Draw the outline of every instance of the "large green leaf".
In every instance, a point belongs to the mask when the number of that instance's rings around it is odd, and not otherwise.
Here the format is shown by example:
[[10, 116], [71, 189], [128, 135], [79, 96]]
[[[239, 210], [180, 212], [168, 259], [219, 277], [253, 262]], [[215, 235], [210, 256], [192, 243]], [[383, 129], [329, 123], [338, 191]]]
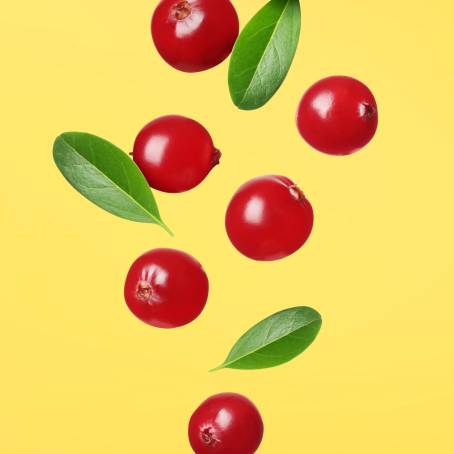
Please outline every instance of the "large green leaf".
[[287, 362], [302, 353], [313, 341], [319, 332], [322, 322], [320, 314], [312, 308], [303, 306], [287, 309], [274, 314], [260, 322], [247, 331], [235, 344], [223, 364], [214, 370], [226, 368], [239, 369], [259, 369], [273, 367]]
[[91, 134], [79, 132], [66, 132], [56, 138], [53, 148], [53, 154], [56, 165], [70, 184], [78, 191], [93, 203], [113, 214], [133, 221], [158, 224], [171, 234], [171, 232], [161, 219], [156, 202], [145, 178], [137, 166], [129, 156], [110, 142]]
[[240, 109], [249, 110], [258, 108], [265, 104], [275, 93], [281, 85], [287, 74], [295, 54], [299, 39], [301, 23], [301, 16], [299, 0], [271, 0], [257, 13], [243, 29], [234, 47], [230, 61], [229, 72], [229, 86], [232, 100]]

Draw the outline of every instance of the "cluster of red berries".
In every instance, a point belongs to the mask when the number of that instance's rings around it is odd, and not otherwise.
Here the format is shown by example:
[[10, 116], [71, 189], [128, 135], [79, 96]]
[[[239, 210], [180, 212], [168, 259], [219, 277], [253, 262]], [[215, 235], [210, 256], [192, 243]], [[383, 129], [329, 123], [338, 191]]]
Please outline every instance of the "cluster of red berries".
[[[225, 225], [228, 237], [237, 250], [251, 259], [266, 261], [281, 259], [297, 251], [307, 241], [313, 226], [313, 208], [303, 192], [293, 181], [283, 175], [259, 176], [243, 184], [233, 196], [226, 210]], [[133, 263], [126, 278], [124, 293], [128, 307], [141, 320], [156, 327], [172, 328], [184, 325], [194, 320], [202, 311], [208, 298], [209, 284], [207, 276], [199, 262], [184, 252], [171, 249], [154, 249], [144, 254]], [[177, 69], [188, 72], [202, 71], [220, 64], [230, 53], [238, 35], [239, 25], [237, 13], [229, 0], [161, 0], [152, 17], [152, 35], [156, 48], [165, 61]], [[323, 79], [311, 86], [302, 97], [297, 112], [297, 127], [302, 137], [315, 149], [333, 155], [347, 155], [359, 150], [371, 140], [377, 128], [377, 106], [371, 91], [361, 82], [350, 77], [336, 76]], [[136, 138], [132, 155], [151, 187], [158, 190], [173, 193], [190, 190], [202, 182], [214, 166], [219, 163], [221, 155], [207, 130], [195, 120], [175, 114], [154, 119], [142, 129]], [[191, 446], [197, 454], [252, 454], [258, 449], [263, 435], [263, 424], [259, 413], [251, 401], [238, 394], [225, 393], [211, 397], [196, 410], [189, 423], [189, 435]]]

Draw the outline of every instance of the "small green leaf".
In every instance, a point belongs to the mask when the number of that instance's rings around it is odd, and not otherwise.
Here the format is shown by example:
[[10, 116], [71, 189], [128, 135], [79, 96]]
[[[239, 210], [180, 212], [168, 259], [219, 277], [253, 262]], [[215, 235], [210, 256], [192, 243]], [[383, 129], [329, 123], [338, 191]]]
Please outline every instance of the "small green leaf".
[[274, 314], [260, 322], [247, 331], [235, 344], [223, 364], [213, 370], [219, 370], [224, 368], [239, 369], [258, 369], [274, 367], [289, 361], [303, 352], [315, 339], [320, 329], [322, 321], [319, 313], [312, 308], [303, 306], [287, 309]]
[[171, 234], [170, 230], [161, 219], [156, 202], [145, 178], [133, 160], [116, 146], [101, 138], [87, 133], [77, 132], [66, 132], [56, 138], [53, 148], [53, 155], [55, 163], [68, 182], [85, 197], [98, 206], [115, 215], [133, 221], [158, 224]]
[[248, 110], [257, 109], [266, 103], [275, 93], [285, 79], [294, 57], [299, 39], [301, 24], [301, 16], [299, 0], [271, 0], [257, 13], [243, 29], [235, 44], [230, 61], [229, 72], [229, 85], [231, 97], [235, 105], [241, 109]]

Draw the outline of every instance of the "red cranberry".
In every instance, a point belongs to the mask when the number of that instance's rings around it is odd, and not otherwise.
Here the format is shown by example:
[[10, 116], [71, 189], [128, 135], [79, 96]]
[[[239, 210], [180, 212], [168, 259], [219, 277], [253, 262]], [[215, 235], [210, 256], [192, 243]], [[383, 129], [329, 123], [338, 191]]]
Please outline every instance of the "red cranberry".
[[125, 299], [129, 308], [139, 319], [148, 324], [162, 328], [172, 328], [184, 325], [194, 320], [202, 311], [206, 303], [209, 286], [208, 279], [200, 263], [188, 254], [178, 250], [161, 248], [148, 251], [137, 259], [132, 265], [127, 275], [124, 290]]
[[198, 185], [219, 162], [221, 154], [215, 147], [208, 131], [200, 124], [194, 120], [182, 116], [168, 115], [156, 119], [147, 124], [139, 133], [134, 143], [133, 158], [136, 163], [146, 178], [150, 186], [158, 190], [173, 193], [186, 191]]
[[343, 76], [332, 76], [321, 80], [310, 87], [303, 96], [299, 105], [297, 115], [297, 126], [302, 137], [314, 148], [325, 153], [333, 155], [348, 155], [365, 146], [373, 137], [377, 129], [378, 117], [377, 105], [373, 95], [367, 86], [354, 78]]
[[229, 204], [226, 214], [225, 223], [228, 236], [235, 247], [243, 254], [252, 259], [259, 260], [275, 260], [288, 256], [300, 248], [307, 240], [311, 232], [313, 224], [313, 211], [310, 203], [299, 188], [292, 181], [285, 177], [272, 175], [254, 178], [241, 186], [234, 195]]
[[162, 0], [158, 5], [152, 17], [151, 29], [154, 43], [161, 57], [169, 64], [177, 69], [187, 72], [193, 72], [202, 71], [214, 67], [226, 59], [231, 52], [239, 32], [239, 21], [235, 8], [229, 0]]
[[251, 454], [255, 453], [261, 442], [263, 435], [263, 422], [257, 409], [251, 401], [242, 395], [231, 393], [223, 393], [212, 396], [202, 403], [193, 414], [189, 423], [189, 438], [191, 446], [196, 454]]

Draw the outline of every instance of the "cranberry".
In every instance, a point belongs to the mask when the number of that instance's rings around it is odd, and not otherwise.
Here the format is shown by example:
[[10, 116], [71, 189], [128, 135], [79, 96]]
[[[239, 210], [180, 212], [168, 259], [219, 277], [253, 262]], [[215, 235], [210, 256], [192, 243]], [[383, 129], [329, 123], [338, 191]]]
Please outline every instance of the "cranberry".
[[124, 290], [125, 299], [129, 308], [140, 320], [151, 325], [162, 328], [172, 328], [184, 325], [192, 321], [202, 312], [207, 300], [209, 285], [207, 277], [200, 263], [188, 254], [178, 250], [161, 248], [148, 251], [137, 259], [132, 265], [127, 275]]
[[198, 185], [219, 162], [221, 154], [215, 147], [208, 131], [196, 121], [182, 116], [170, 115], [157, 118], [146, 125], [139, 133], [135, 141], [132, 155], [134, 160], [145, 176], [150, 186], [158, 190], [174, 193], [186, 191]]
[[191, 446], [196, 454], [251, 454], [255, 453], [261, 442], [263, 435], [263, 423], [260, 415], [254, 404], [244, 396], [233, 393], [222, 393], [210, 397], [199, 406], [193, 414], [189, 423], [189, 438]]
[[228, 236], [235, 247], [243, 254], [252, 259], [259, 260], [275, 260], [288, 256], [300, 248], [307, 240], [311, 232], [313, 224], [313, 211], [310, 203], [299, 188], [287, 177], [270, 175], [254, 178], [241, 186], [234, 195], [229, 204], [226, 214], [225, 223]]
[[365, 146], [373, 137], [377, 129], [378, 117], [377, 105], [373, 95], [366, 85], [354, 78], [343, 76], [332, 76], [321, 80], [310, 87], [303, 96], [299, 105], [297, 115], [297, 126], [302, 137], [313, 147], [322, 152], [333, 155], [348, 155]]
[[226, 59], [231, 52], [239, 32], [239, 21], [235, 8], [229, 0], [162, 0], [158, 5], [152, 17], [151, 28], [154, 43], [161, 57], [169, 64], [177, 69], [187, 72], [198, 72], [214, 67]]

